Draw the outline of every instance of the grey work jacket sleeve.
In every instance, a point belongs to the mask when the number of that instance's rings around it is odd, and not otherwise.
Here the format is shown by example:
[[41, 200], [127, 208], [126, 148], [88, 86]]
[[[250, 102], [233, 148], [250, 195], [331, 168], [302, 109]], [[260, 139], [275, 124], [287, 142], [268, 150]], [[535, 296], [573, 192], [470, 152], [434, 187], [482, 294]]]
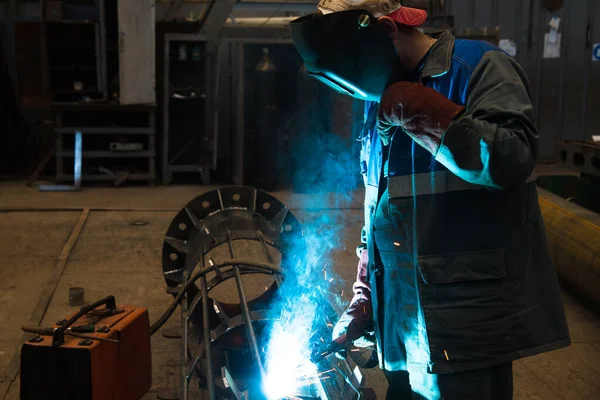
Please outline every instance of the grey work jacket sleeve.
[[500, 51], [491, 51], [486, 53], [472, 74], [467, 88], [466, 109], [464, 113], [452, 122], [444, 134], [436, 159], [456, 175], [471, 183], [497, 189], [510, 189], [518, 187], [525, 183], [533, 172], [537, 155], [538, 135], [534, 120], [534, 113], [526, 75], [519, 65], [512, 58]]

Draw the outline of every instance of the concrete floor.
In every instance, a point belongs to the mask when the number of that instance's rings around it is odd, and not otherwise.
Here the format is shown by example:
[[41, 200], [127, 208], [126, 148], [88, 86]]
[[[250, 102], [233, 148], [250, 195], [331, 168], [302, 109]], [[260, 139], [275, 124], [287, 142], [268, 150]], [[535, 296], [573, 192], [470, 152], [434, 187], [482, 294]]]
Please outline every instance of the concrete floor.
[[[169, 304], [171, 297], [166, 294], [160, 261], [163, 236], [173, 216], [189, 201], [209, 188], [202, 186], [116, 188], [86, 188], [76, 193], [41, 193], [20, 183], [1, 183], [0, 189], [0, 238], [0, 317], [4, 322], [4, 334], [0, 336], [0, 371], [7, 367], [21, 337], [20, 326], [27, 323], [37, 303], [41, 288], [47, 281], [70, 234], [80, 215], [79, 208], [90, 208], [91, 212], [69, 256], [67, 264], [42, 324], [50, 324], [74, 311], [68, 305], [68, 288], [74, 286], [85, 287], [86, 300], [95, 300], [110, 294], [116, 295], [118, 303], [148, 307], [152, 321], [158, 317]], [[566, 349], [521, 360], [515, 363], [515, 399], [600, 399], [600, 320], [565, 292], [564, 298], [574, 345]], [[322, 195], [299, 195], [286, 192], [273, 193], [294, 211], [301, 221], [309, 221], [325, 212], [344, 228], [339, 235], [340, 244], [333, 254], [334, 268], [340, 279], [337, 288], [346, 288], [344, 296], [348, 298], [356, 264], [355, 248], [362, 223], [361, 194], [359, 190], [339, 209], [328, 209], [331, 203]], [[159, 333], [152, 338], [153, 364], [153, 388], [149, 398], [154, 399], [157, 388], [178, 385], [178, 341], [166, 339]], [[367, 385], [373, 387], [381, 400], [387, 384], [377, 369], [366, 372]], [[18, 399], [18, 379], [11, 386], [6, 399]], [[177, 328], [179, 321], [175, 316], [164, 329]], [[148, 221], [146, 225], [137, 226], [130, 223], [139, 220]]]

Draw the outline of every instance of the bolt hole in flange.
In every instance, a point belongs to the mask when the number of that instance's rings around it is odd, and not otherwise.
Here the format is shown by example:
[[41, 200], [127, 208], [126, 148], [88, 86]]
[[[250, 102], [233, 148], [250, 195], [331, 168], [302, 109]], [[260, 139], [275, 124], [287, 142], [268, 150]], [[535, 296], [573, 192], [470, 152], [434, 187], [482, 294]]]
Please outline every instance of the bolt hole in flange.
[[560, 152], [560, 159], [562, 163], [566, 163], [567, 159], [567, 152], [563, 150], [561, 151]]
[[239, 193], [234, 193], [232, 197], [233, 201], [237, 201], [236, 202], [240, 200], [241, 197]]
[[574, 165], [579, 166], [583, 166], [585, 163], [585, 159], [582, 153], [575, 153], [573, 156], [573, 161]]
[[185, 231], [187, 229], [187, 225], [183, 223], [180, 223], [178, 226], [181, 231]]
[[206, 201], [202, 202], [202, 206], [205, 210], [206, 209], [210, 207], [210, 202]]
[[264, 202], [262, 206], [264, 210], [269, 210], [271, 206], [270, 202]]
[[176, 261], [178, 259], [178, 255], [175, 253], [171, 253], [169, 256], [169, 257], [172, 261]]
[[292, 226], [288, 224], [284, 226], [284, 228], [286, 232], [290, 232], [292, 230]]

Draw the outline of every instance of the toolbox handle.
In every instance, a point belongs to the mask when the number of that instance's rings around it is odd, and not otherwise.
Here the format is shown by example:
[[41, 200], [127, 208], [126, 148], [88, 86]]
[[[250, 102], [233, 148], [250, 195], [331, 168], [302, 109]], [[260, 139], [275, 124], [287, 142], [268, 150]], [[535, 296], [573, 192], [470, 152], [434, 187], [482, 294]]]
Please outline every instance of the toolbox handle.
[[107, 310], [108, 309], [112, 310], [116, 309], [116, 301], [114, 296], [110, 295], [100, 300], [85, 306], [81, 307], [80, 310], [63, 324], [54, 330], [53, 337], [52, 346], [55, 347], [61, 346], [64, 342], [64, 332], [74, 323], [80, 318], [89, 312], [105, 304]]

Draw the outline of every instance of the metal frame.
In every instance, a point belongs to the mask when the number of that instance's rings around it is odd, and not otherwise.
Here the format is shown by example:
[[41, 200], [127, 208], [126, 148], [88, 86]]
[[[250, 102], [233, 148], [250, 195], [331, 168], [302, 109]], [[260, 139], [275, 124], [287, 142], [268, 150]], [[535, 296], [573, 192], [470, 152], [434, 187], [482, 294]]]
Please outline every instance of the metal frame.
[[[299, 254], [292, 250], [305, 249], [300, 223], [286, 206], [265, 192], [242, 186], [220, 188], [199, 196], [187, 204], [172, 221], [167, 231], [163, 248], [163, 272], [168, 285], [176, 288], [179, 296], [183, 295], [181, 306], [181, 400], [188, 400], [191, 395], [189, 384], [195, 377], [202, 391], [201, 396], [206, 393], [208, 399], [224, 398], [237, 400], [248, 399], [248, 391], [256, 390], [255, 380], [236, 380], [229, 368], [240, 364], [235, 354], [242, 354], [240, 346], [236, 346], [237, 353], [227, 353], [227, 338], [238, 334], [243, 328], [247, 342], [242, 349], [250, 350], [251, 356], [246, 362], [252, 364], [260, 383], [265, 374], [256, 327], [268, 322], [268, 310], [271, 299], [281, 284], [288, 268], [300, 261]], [[329, 374], [330, 379], [306, 384], [305, 390], [322, 399], [352, 399], [363, 380], [352, 371], [347, 361], [338, 360], [335, 355], [329, 354], [316, 368], [319, 373]], [[241, 277], [247, 274], [270, 274], [275, 281], [258, 297], [248, 302]], [[209, 297], [210, 291], [228, 279], [235, 279], [240, 304], [226, 304]], [[241, 240], [250, 240], [262, 247], [264, 259], [252, 260], [241, 258], [234, 245]], [[229, 251], [229, 259], [215, 263], [209, 255], [210, 250], [226, 244]], [[281, 265], [275, 265], [270, 249], [277, 249], [282, 255]], [[322, 317], [324, 326], [332, 326], [329, 314]], [[322, 333], [329, 338], [332, 332], [327, 328]], [[328, 340], [316, 334], [313, 341]], [[211, 280], [206, 277], [210, 272], [215, 275]], [[194, 285], [199, 281], [200, 288]]]
[[231, 103], [231, 107], [235, 107], [232, 113], [234, 116], [234, 126], [232, 138], [232, 179], [235, 184], [240, 185], [244, 184], [244, 168], [245, 124], [244, 79], [244, 42], [237, 41], [231, 44], [232, 48], [232, 69], [233, 73], [232, 80], [232, 88], [233, 98], [237, 99], [235, 106]]
[[[81, 130], [75, 130], [75, 143], [73, 155], [74, 159], [74, 185], [39, 185], [39, 191], [79, 191], [81, 186], [82, 174], [82, 134]], [[60, 165], [60, 169], [62, 172], [62, 160], [57, 156], [57, 172]], [[57, 144], [62, 150], [62, 139], [60, 136], [57, 140]], [[57, 151], [58, 153], [58, 146]]]
[[201, 29], [201, 33], [207, 35], [210, 39], [217, 38], [227, 19], [233, 10], [238, 0], [212, 0], [212, 2], [206, 14], [205, 14]]
[[557, 164], [574, 171], [585, 174], [600, 177], [600, 143], [575, 141], [556, 142], [556, 160]]
[[104, 0], [97, 0], [96, 2], [98, 9], [99, 21], [96, 34], [97, 40], [96, 44], [98, 80], [98, 88], [103, 94], [103, 99], [106, 100], [110, 98], [110, 95], [108, 91], [107, 76], [107, 65], [106, 42], [106, 30], [105, 9]]
[[[162, 180], [163, 184], [170, 184], [173, 172], [200, 172], [203, 183], [208, 184], [210, 179], [210, 172], [216, 168], [218, 153], [218, 118], [219, 114], [218, 95], [219, 65], [220, 55], [219, 42], [210, 40], [206, 34], [165, 34], [164, 55], [163, 61], [164, 65], [163, 116]], [[212, 156], [210, 161], [199, 160], [200, 164], [169, 164], [169, 118], [170, 96], [170, 71], [169, 62], [170, 46], [172, 41], [188, 41], [203, 42], [207, 45], [204, 57], [205, 65], [206, 99], [205, 98], [203, 136], [208, 139], [212, 131]], [[210, 82], [214, 82], [214, 86]]]
[[[74, 105], [64, 110], [60, 105], [54, 112], [56, 120], [54, 131], [56, 138], [56, 146], [55, 150], [56, 160], [56, 181], [66, 181], [72, 179], [82, 181], [114, 181], [116, 185], [121, 183], [125, 180], [136, 181], [147, 181], [152, 184], [156, 182], [155, 118], [155, 107], [145, 107], [141, 109], [131, 110], [132, 106], [106, 105], [100, 106], [95, 112], [120, 113], [134, 112], [147, 114], [147, 125], [142, 127], [109, 127], [63, 126], [63, 114], [74, 112], [94, 112], [94, 110], [88, 108], [84, 105]], [[81, 137], [83, 135], [112, 135], [119, 134], [144, 136], [149, 141], [147, 150], [131, 152], [117, 152], [105, 150], [84, 151], [77, 145], [81, 146], [81, 140], [77, 141], [77, 136]], [[113, 174], [81, 174], [81, 161], [84, 157], [89, 159], [98, 158], [145, 158], [148, 162], [147, 172], [123, 175]], [[75, 170], [73, 175], [64, 173], [64, 159], [75, 157], [75, 166], [79, 157], [79, 173]], [[63, 137], [67, 134], [76, 134], [76, 145], [74, 153], [63, 147]]]

